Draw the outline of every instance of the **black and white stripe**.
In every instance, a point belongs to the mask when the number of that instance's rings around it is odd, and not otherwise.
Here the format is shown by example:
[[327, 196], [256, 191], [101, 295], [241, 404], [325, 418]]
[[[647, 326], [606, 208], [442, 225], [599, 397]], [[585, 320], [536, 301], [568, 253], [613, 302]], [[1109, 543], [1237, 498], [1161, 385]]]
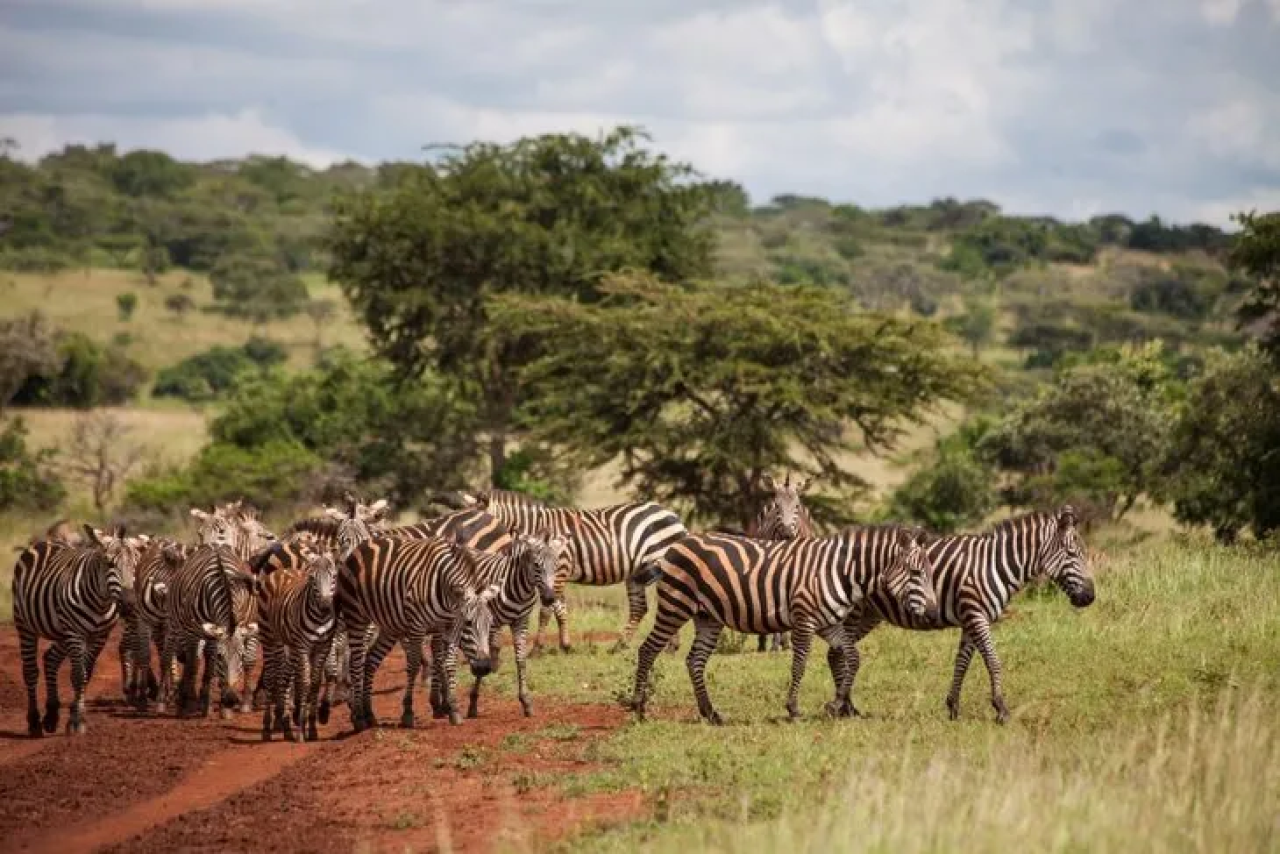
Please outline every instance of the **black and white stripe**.
[[[305, 569], [281, 569], [266, 576], [259, 585], [258, 603], [264, 660], [263, 679], [269, 698], [264, 710], [262, 736], [268, 742], [275, 727], [288, 739], [317, 738], [318, 702], [320, 687], [335, 631], [336, 622], [334, 602], [337, 574], [336, 564], [330, 555], [323, 554], [313, 558]], [[291, 695], [293, 700], [295, 732], [286, 713]]]
[[[772, 495], [747, 527], [746, 535], [753, 538], [775, 541], [785, 541], [803, 537], [814, 537], [816, 533], [811, 517], [802, 497], [805, 491], [812, 482], [811, 477], [792, 484], [791, 473], [787, 472], [782, 484], [778, 484], [770, 475], [762, 477], [762, 484]], [[772, 651], [785, 650], [789, 645], [787, 633], [776, 633], [769, 636], [761, 635], [758, 641], [758, 652], [765, 652], [767, 640]]]
[[687, 662], [700, 715], [714, 724], [722, 722], [707, 693], [704, 676], [706, 664], [725, 626], [739, 632], [759, 634], [791, 630], [793, 638], [793, 663], [786, 707], [791, 718], [799, 716], [797, 697], [813, 635], [817, 634], [830, 644], [828, 659], [838, 689], [828, 712], [840, 716], [856, 714], [852, 703], [849, 664], [852, 647], [842, 623], [852, 608], [873, 590], [884, 589], [906, 609], [924, 619], [936, 610], [928, 562], [920, 542], [924, 534], [892, 526], [851, 528], [833, 536], [769, 543], [741, 536], [713, 533], [690, 535], [671, 546], [659, 562], [658, 611], [655, 625], [640, 648], [632, 704], [642, 716], [648, 698], [650, 673], [660, 651], [687, 621], [694, 619], [696, 634]]
[[[514, 492], [494, 490], [475, 497], [476, 505], [513, 529], [526, 533], [544, 531], [565, 537], [569, 541], [567, 573], [557, 579], [557, 598], [553, 608], [560, 630], [560, 644], [563, 649], [569, 649], [568, 618], [562, 589], [566, 582], [598, 586], [625, 583], [628, 597], [628, 619], [614, 651], [625, 648], [647, 611], [645, 585], [635, 579], [635, 574], [653, 566], [669, 546], [688, 532], [676, 513], [653, 502], [628, 503], [595, 509], [551, 507]], [[546, 617], [545, 611], [540, 616], [537, 646]]]
[[[178, 699], [181, 713], [188, 713], [194, 696], [194, 680], [199, 657], [203, 658], [204, 670], [199, 698], [199, 714], [207, 715], [210, 704], [211, 683], [216, 678], [223, 690], [223, 706], [236, 703], [229, 686], [239, 680], [243, 666], [243, 633], [237, 637], [236, 611], [243, 610], [244, 599], [254, 596], [255, 579], [232, 549], [223, 545], [199, 545], [169, 578], [165, 604], [160, 696], [157, 709], [162, 714], [173, 701], [173, 662], [180, 657], [182, 673]], [[224, 716], [229, 716], [229, 709], [224, 708]]]
[[[1069, 505], [1055, 513], [1032, 513], [1001, 522], [985, 533], [937, 537], [925, 547], [934, 568], [934, 582], [938, 597], [939, 617], [927, 622], [905, 612], [891, 599], [876, 592], [849, 616], [848, 630], [855, 645], [882, 622], [913, 630], [960, 628], [961, 634], [946, 704], [951, 719], [958, 718], [961, 688], [975, 650], [982, 656], [990, 677], [992, 703], [998, 723], [1005, 723], [1010, 715], [1002, 691], [1002, 667], [992, 642], [991, 625], [999, 620], [1012, 597], [1032, 579], [1047, 575], [1067, 596], [1074, 607], [1083, 608], [1094, 602], [1095, 592], [1086, 549], [1076, 529], [1075, 513]], [[856, 647], [851, 665], [854, 678], [861, 663]]]
[[[70, 658], [73, 698], [67, 730], [71, 734], [85, 733], [84, 692], [100, 654], [120, 612], [126, 590], [132, 587], [139, 553], [147, 544], [146, 538], [127, 538], [121, 528], [109, 535], [85, 525], [88, 545], [77, 547], [52, 541], [39, 542], [23, 550], [15, 565], [12, 583], [14, 620], [19, 639], [23, 675], [28, 701], [28, 734], [35, 737], [56, 731], [59, 721], [60, 702], [56, 675], [63, 661]], [[42, 721], [38, 710], [36, 693], [39, 671], [37, 662], [38, 642], [42, 637], [52, 643], [45, 651], [46, 710]]]
[[[567, 541], [558, 535], [545, 536], [517, 534], [508, 550], [501, 554], [489, 554], [468, 550], [464, 551], [464, 558], [472, 562], [477, 584], [482, 587], [497, 586], [498, 592], [490, 604], [493, 620], [490, 648], [491, 661], [496, 669], [499, 650], [499, 632], [503, 626], [510, 627], [517, 670], [517, 694], [524, 716], [532, 716], [532, 704], [528, 691], [526, 670], [528, 649], [527, 639], [529, 619], [538, 600], [547, 605], [554, 599], [556, 578], [566, 553]], [[467, 716], [476, 718], [482, 677], [476, 675], [471, 692]], [[441, 704], [438, 695], [433, 691], [433, 706]]]
[[[348, 639], [352, 688], [349, 705], [353, 727], [357, 732], [375, 725], [372, 709], [372, 682], [380, 663], [395, 643], [407, 638], [418, 640], [404, 647], [412, 673], [421, 666], [421, 639], [432, 634], [433, 669], [444, 693], [444, 700], [451, 723], [461, 723], [453, 702], [455, 650], [460, 643], [475, 676], [484, 675], [490, 671], [489, 642], [493, 614], [487, 604], [497, 592], [496, 587], [479, 591], [470, 561], [464, 560], [461, 545], [439, 538], [418, 540], [378, 537], [363, 543], [340, 565], [337, 606]], [[413, 727], [412, 683], [410, 679], [405, 689], [401, 726]], [[367, 651], [364, 642], [371, 625], [378, 627], [376, 642]]]
[[156, 538], [142, 554], [137, 565], [132, 593], [126, 590], [126, 599], [131, 601], [124, 618], [125, 627], [119, 644], [125, 700], [142, 709], [158, 696], [159, 682], [151, 666], [151, 650], [154, 645], [157, 658], [161, 656], [166, 597], [171, 573], [183, 563], [191, 549], [186, 545], [167, 538]]

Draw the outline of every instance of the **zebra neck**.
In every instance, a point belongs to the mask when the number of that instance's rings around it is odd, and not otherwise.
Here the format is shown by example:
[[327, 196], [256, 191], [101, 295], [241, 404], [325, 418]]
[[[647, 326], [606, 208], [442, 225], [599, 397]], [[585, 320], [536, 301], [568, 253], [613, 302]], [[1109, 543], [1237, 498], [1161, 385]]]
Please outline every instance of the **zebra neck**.
[[111, 593], [108, 577], [110, 570], [103, 555], [93, 554], [81, 563], [76, 586], [79, 591], [86, 610], [97, 613], [107, 613], [114, 610], [116, 606], [115, 598]]

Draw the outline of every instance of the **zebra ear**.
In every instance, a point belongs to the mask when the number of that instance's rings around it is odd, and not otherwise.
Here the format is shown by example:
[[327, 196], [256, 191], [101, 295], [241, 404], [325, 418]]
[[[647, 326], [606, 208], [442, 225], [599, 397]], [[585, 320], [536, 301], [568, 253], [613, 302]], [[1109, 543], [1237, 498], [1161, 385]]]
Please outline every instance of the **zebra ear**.
[[84, 532], [89, 542], [93, 545], [99, 546], [103, 545], [102, 540], [106, 535], [86, 522], [82, 527]]
[[1060, 530], [1065, 530], [1074, 528], [1076, 524], [1076, 518], [1074, 508], [1069, 504], [1064, 504], [1059, 512], [1058, 525]]
[[386, 514], [389, 509], [389, 502], [385, 499], [380, 499], [368, 508], [369, 514], [370, 521], [378, 521]]
[[761, 486], [767, 491], [773, 492], [777, 490], [777, 486], [773, 477], [768, 474], [763, 474], [760, 480]]
[[194, 508], [190, 508], [190, 515], [193, 517], [202, 521], [208, 519], [210, 514], [202, 510], [203, 509], [192, 507]]
[[325, 506], [325, 515], [332, 519], [340, 521], [347, 518], [349, 516], [342, 511], [336, 508]]
[[820, 478], [820, 474], [816, 474], [803, 479], [798, 482], [795, 488], [797, 493], [803, 493]]

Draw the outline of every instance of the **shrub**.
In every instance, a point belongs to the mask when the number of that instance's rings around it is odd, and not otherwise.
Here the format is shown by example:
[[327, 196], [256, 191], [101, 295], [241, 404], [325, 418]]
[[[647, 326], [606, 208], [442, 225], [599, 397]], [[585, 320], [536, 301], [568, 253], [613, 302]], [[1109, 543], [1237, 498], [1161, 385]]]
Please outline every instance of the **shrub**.
[[946, 534], [978, 523], [997, 505], [994, 487], [995, 473], [960, 442], [952, 440], [939, 443], [937, 456], [931, 464], [916, 471], [894, 493], [890, 501], [892, 518], [907, 519]]
[[174, 509], [243, 497], [267, 512], [290, 509], [306, 502], [314, 488], [315, 477], [323, 468], [323, 461], [296, 442], [275, 440], [254, 448], [244, 448], [220, 442], [207, 445], [188, 467], [156, 470], [128, 484], [124, 502], [130, 512], [172, 513]]
[[123, 321], [129, 321], [137, 308], [138, 302], [138, 298], [136, 294], [132, 292], [126, 292], [117, 295], [116, 300], [119, 318]]
[[81, 333], [59, 333], [57, 347], [59, 365], [56, 370], [29, 377], [14, 397], [14, 403], [25, 405], [62, 406], [82, 409], [127, 403], [149, 379], [146, 369], [128, 355], [122, 347], [114, 344], [103, 347]]
[[53, 510], [65, 499], [66, 491], [51, 463], [57, 452], [48, 449], [32, 452], [26, 444], [27, 428], [21, 418], [6, 422], [0, 432], [0, 512], [19, 511], [48, 512]]
[[217, 346], [188, 358], [159, 372], [152, 393], [158, 397], [175, 397], [194, 402], [216, 399], [230, 391], [244, 374], [251, 371], [260, 371], [285, 361], [287, 354], [282, 346], [269, 340], [255, 337], [239, 348]]

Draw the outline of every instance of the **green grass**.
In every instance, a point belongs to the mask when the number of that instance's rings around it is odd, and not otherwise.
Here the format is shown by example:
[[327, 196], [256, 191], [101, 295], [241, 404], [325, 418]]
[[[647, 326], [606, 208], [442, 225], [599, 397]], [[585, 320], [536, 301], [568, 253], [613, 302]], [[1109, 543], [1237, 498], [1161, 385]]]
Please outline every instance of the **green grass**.
[[[238, 346], [257, 333], [281, 343], [289, 352], [291, 364], [298, 367], [309, 365], [314, 354], [315, 326], [305, 314], [257, 328], [249, 322], [206, 310], [213, 304], [209, 281], [203, 276], [180, 271], [163, 275], [153, 287], [136, 272], [104, 269], [70, 271], [50, 276], [12, 273], [0, 274], [0, 295], [6, 315], [13, 316], [39, 309], [59, 328], [79, 332], [105, 344], [118, 333], [127, 332], [134, 338], [128, 352], [153, 372], [217, 345]], [[313, 298], [329, 298], [337, 304], [338, 314], [323, 326], [323, 345], [345, 344], [358, 350], [365, 347], [363, 332], [338, 288], [313, 275], [305, 279]], [[165, 297], [180, 293], [190, 295], [197, 307], [180, 319], [164, 308]], [[130, 321], [117, 318], [116, 295], [131, 291], [138, 296], [138, 305]]]
[[[949, 722], [943, 707], [957, 638], [954, 632], [911, 633], [883, 627], [866, 639], [855, 699], [869, 719], [829, 722], [818, 715], [831, 687], [822, 653], [812, 657], [801, 698], [805, 721], [781, 723], [790, 655], [717, 655], [709, 665], [709, 690], [729, 725], [717, 729], [698, 723], [683, 658], [663, 654], [649, 722], [631, 724], [589, 749], [602, 768], [539, 783], [558, 786], [568, 795], [639, 787], [653, 804], [654, 818], [574, 840], [567, 848], [586, 851], [804, 851], [1087, 850], [1262, 851], [1280, 843], [1276, 806], [1280, 800], [1280, 576], [1271, 557], [1193, 542], [1163, 541], [1111, 555], [1093, 607], [1075, 612], [1055, 589], [1022, 594], [994, 634], [1013, 720], [1003, 728], [992, 721], [986, 672], [976, 660], [966, 684], [961, 721]], [[533, 696], [600, 702], [630, 689], [635, 653], [616, 656], [597, 644], [570, 655], [545, 655], [530, 665]], [[577, 630], [617, 630], [622, 609], [607, 610], [598, 591], [574, 601]], [[514, 670], [505, 662], [488, 703], [510, 702]]]

